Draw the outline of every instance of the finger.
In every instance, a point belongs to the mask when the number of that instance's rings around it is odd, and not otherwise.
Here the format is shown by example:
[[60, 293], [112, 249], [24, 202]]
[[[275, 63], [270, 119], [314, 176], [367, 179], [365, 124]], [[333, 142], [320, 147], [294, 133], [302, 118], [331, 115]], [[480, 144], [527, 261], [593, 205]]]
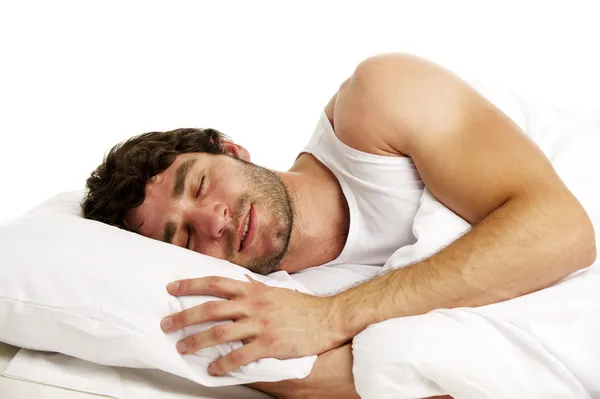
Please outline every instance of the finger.
[[201, 333], [180, 340], [177, 344], [177, 350], [182, 354], [193, 353], [199, 350], [228, 342], [246, 340], [256, 336], [259, 330], [256, 326], [250, 323], [238, 322], [226, 323], [217, 325]]
[[195, 295], [210, 295], [228, 299], [232, 299], [246, 294], [247, 282], [216, 276], [181, 280], [170, 283], [167, 287], [167, 291], [172, 295], [178, 296]]
[[265, 351], [255, 340], [252, 343], [245, 345], [210, 364], [208, 368], [208, 374], [215, 376], [221, 376], [240, 367], [248, 364], [256, 360], [267, 356], [262, 356], [262, 351]]
[[179, 312], [166, 317], [161, 321], [161, 328], [166, 332], [173, 332], [185, 327], [211, 321], [216, 321], [235, 320], [241, 317], [247, 316], [246, 306], [242, 303], [238, 301], [232, 301], [218, 300], [208, 302]]

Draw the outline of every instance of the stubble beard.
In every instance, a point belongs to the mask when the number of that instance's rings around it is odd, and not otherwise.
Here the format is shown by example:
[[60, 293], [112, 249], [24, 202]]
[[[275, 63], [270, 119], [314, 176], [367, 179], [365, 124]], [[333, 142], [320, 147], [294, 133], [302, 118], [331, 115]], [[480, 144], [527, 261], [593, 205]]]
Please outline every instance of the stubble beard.
[[[240, 163], [241, 173], [249, 191], [240, 197], [236, 213], [233, 218], [238, 226], [250, 204], [261, 204], [265, 210], [269, 211], [276, 225], [266, 232], [263, 225], [261, 235], [269, 234], [276, 243], [276, 249], [270, 253], [258, 258], [240, 261], [239, 265], [244, 267], [253, 272], [265, 275], [280, 270], [282, 266], [281, 262], [288, 250], [292, 233], [294, 218], [294, 209], [293, 202], [283, 181], [272, 171], [249, 162], [236, 158]], [[235, 232], [230, 232], [228, 250], [228, 259], [234, 259]], [[260, 239], [263, 237], [255, 237]]]

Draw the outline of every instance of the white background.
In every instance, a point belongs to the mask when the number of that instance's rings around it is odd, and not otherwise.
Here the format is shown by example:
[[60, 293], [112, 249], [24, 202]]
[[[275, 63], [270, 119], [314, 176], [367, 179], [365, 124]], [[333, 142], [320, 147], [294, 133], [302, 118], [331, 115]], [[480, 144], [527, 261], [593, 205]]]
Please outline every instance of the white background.
[[137, 133], [181, 127], [215, 127], [249, 149], [255, 162], [274, 169], [287, 169], [311, 134], [322, 108], [359, 61], [375, 53], [396, 51], [411, 52], [438, 62], [463, 77], [483, 79], [560, 105], [581, 110], [600, 109], [600, 14], [596, 1], [410, 1], [237, 1], [0, 1], [0, 221], [16, 216], [44, 199], [59, 192], [83, 187], [84, 181], [112, 145]]

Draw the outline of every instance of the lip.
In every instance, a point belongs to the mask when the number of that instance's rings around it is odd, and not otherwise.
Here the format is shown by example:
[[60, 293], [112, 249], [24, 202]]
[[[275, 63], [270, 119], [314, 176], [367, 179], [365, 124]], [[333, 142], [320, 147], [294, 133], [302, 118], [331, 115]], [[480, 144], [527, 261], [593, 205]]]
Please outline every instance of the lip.
[[247, 219], [251, 209], [251, 205], [250, 207], [240, 220], [240, 225], [238, 226], [237, 237], [238, 238], [237, 243], [237, 247], [238, 251], [241, 251], [240, 247], [241, 247], [242, 236], [244, 231], [246, 218]]
[[[253, 240], [256, 229], [256, 224], [255, 211], [253, 206], [250, 206], [249, 213], [248, 211], [249, 216], [249, 220], [248, 229], [244, 240], [241, 244], [240, 252], [244, 251], [248, 247], [250, 246]], [[240, 242], [241, 240], [241, 234], [240, 236]], [[243, 227], [242, 232], [243, 234]]]

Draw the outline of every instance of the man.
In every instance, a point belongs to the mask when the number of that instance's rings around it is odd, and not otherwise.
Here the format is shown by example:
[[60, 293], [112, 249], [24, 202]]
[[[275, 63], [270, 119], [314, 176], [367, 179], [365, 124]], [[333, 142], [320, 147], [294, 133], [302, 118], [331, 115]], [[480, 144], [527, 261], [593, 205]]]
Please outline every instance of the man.
[[249, 281], [242, 282], [219, 278], [204, 278], [171, 283], [167, 289], [174, 295], [214, 295], [232, 300], [207, 303], [165, 318], [161, 325], [168, 332], [210, 320], [235, 320], [181, 341], [176, 348], [183, 354], [228, 341], [242, 340], [246, 345], [211, 364], [208, 372], [218, 376], [262, 357], [284, 358], [320, 354], [311, 375], [303, 380], [254, 385], [275, 395], [297, 397], [356, 397], [352, 381], [352, 354], [348, 342], [369, 325], [397, 317], [423, 314], [436, 308], [475, 307], [508, 300], [549, 286], [562, 278], [593, 263], [596, 256], [594, 230], [586, 212], [562, 182], [538, 147], [504, 114], [454, 74], [421, 58], [403, 54], [384, 54], [363, 61], [326, 106], [314, 136], [288, 172], [274, 172], [252, 165], [247, 151], [215, 131], [184, 129], [167, 133], [151, 133], [116, 147], [87, 181], [91, 192], [83, 206], [87, 216], [212, 256], [223, 258], [262, 274], [281, 269], [291, 273], [316, 265], [339, 263], [382, 264], [400, 247], [414, 242], [411, 225], [424, 184], [438, 200], [474, 226], [471, 231], [435, 255], [419, 263], [383, 275], [331, 297], [314, 297]]

